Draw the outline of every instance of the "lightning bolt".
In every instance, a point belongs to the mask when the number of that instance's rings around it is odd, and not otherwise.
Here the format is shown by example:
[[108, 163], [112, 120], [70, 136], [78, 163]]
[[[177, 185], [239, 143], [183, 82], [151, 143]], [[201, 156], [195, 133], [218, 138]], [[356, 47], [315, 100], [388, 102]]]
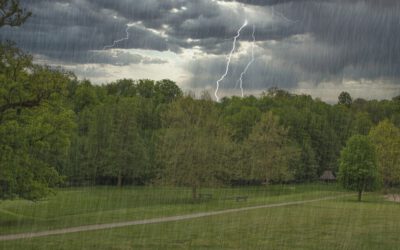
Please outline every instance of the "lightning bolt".
[[274, 17], [277, 13], [277, 16], [283, 19], [287, 22], [293, 24], [299, 21], [297, 20], [295, 21], [288, 18], [280, 12], [275, 10], [274, 6], [272, 6], [272, 13]]
[[127, 26], [125, 31], [126, 35], [126, 37], [119, 39], [114, 41], [112, 45], [107, 45], [103, 47], [103, 50], [105, 50], [113, 48], [119, 43], [121, 42], [129, 39], [129, 29], [132, 27], [128, 25], [125, 26]]
[[244, 23], [237, 32], [237, 35], [234, 37], [232, 49], [229, 55], [228, 55], [226, 67], [225, 72], [221, 77], [216, 83], [216, 87], [215, 94], [216, 100], [219, 101], [218, 90], [219, 90], [220, 82], [225, 79], [229, 71], [230, 64], [231, 62], [232, 56], [236, 48], [236, 44], [237, 38], [239, 38], [241, 30], [245, 27], [247, 26], [248, 22], [246, 19]]
[[[108, 45], [104, 46], [102, 50], [105, 50], [113, 48], [119, 43], [121, 42], [129, 39], [129, 30], [132, 26], [133, 25], [126, 24], [126, 30], [125, 28], [126, 37], [113, 41], [113, 44], [112, 45]], [[94, 58], [94, 54], [92, 52], [92, 54], [88, 60], [89, 61], [90, 61]]]
[[253, 31], [252, 36], [253, 40], [252, 45], [252, 58], [246, 66], [242, 73], [241, 72], [240, 77], [237, 82], [236, 85], [239, 83], [240, 83], [240, 86], [242, 97], [244, 97], [243, 82], [243, 77], [246, 73], [249, 68], [254, 61], [255, 60], [254, 55], [255, 40], [255, 25], [253, 25]]

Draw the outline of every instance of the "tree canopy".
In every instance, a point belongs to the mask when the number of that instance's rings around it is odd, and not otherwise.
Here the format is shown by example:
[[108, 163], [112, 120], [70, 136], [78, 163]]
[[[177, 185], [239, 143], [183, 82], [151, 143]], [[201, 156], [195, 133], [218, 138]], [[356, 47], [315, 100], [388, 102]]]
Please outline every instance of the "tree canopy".
[[62, 161], [67, 155], [71, 134], [74, 127], [74, 112], [68, 106], [64, 97], [67, 83], [71, 80], [71, 76], [60, 71], [32, 64], [31, 58], [13, 46], [6, 45], [1, 47], [2, 52], [0, 76], [0, 180], [0, 198], [11, 198], [15, 196], [30, 199], [37, 199], [47, 194], [50, 189], [59, 183], [62, 179], [58, 172], [62, 165]]
[[400, 185], [400, 129], [396, 127], [388, 120], [384, 120], [371, 130], [369, 136], [374, 144], [376, 145], [376, 152], [378, 161], [378, 165], [380, 173], [382, 177], [385, 188], [389, 188], [391, 187]]
[[348, 92], [341, 92], [338, 98], [338, 104], [341, 104], [349, 107], [352, 103], [352, 98]]
[[375, 147], [374, 146], [367, 136], [355, 135], [349, 139], [345, 148], [341, 152], [339, 174], [339, 179], [344, 188], [358, 191], [358, 200], [361, 201], [362, 193], [369, 190], [374, 190], [378, 187], [379, 181], [379, 176], [375, 151]]

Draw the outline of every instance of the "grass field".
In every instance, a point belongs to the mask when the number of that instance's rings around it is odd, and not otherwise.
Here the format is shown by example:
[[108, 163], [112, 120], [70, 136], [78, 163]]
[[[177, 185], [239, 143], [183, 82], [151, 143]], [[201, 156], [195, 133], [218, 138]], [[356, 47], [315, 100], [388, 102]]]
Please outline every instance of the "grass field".
[[[22, 240], [0, 242], [0, 249], [188, 249], [348, 249], [400, 249], [400, 204], [384, 201], [381, 194], [366, 194], [364, 203], [355, 202], [356, 196], [291, 206], [262, 209], [181, 221], [78, 233]], [[186, 214], [203, 211], [212, 211], [230, 208], [311, 199], [344, 193], [332, 185], [290, 185], [288, 186], [273, 186], [253, 188], [205, 189], [200, 192], [213, 194], [212, 200], [195, 203], [190, 202], [190, 189], [142, 188], [81, 188], [62, 190], [48, 200], [35, 203], [24, 201], [8, 201], [0, 204], [0, 214], [1, 234], [36, 231], [81, 225], [161, 217], [172, 215]], [[238, 202], [227, 198], [236, 195], [247, 195], [250, 199], [246, 202]]]

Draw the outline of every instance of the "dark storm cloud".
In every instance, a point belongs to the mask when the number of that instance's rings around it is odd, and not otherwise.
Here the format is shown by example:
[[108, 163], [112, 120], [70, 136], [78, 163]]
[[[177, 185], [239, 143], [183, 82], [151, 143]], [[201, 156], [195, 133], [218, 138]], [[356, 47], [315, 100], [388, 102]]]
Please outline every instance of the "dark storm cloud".
[[[268, 6], [280, 4], [292, 2], [297, 1], [309, 1], [307, 0], [237, 0], [237, 2], [242, 2], [240, 3], [255, 5], [264, 6]], [[228, 2], [232, 2], [233, 1], [225, 0]]]
[[[298, 86], [298, 82], [305, 81], [316, 84], [329, 81], [341, 83], [345, 80], [360, 80], [364, 79], [377, 80], [389, 80], [397, 85], [400, 77], [400, 14], [399, 1], [327, 1], [288, 1], [284, 4], [280, 1], [251, 1], [251, 4], [257, 4], [267, 6], [273, 6], [278, 13], [294, 22], [290, 29], [286, 29], [275, 37], [270, 33], [264, 37], [257, 34], [257, 39], [264, 42], [264, 47], [270, 51], [274, 59], [283, 63], [272, 65], [268, 63], [264, 64], [252, 74], [251, 69], [247, 75], [249, 83], [256, 87], [267, 87], [273, 85], [289, 88], [294, 88]], [[201, 77], [206, 79], [204, 83], [215, 84], [216, 79], [213, 74], [222, 75], [225, 60], [221, 60], [222, 67], [212, 67], [203, 70], [212, 72], [209, 76], [206, 74]], [[232, 68], [232, 79], [226, 79], [230, 84], [238, 79], [238, 74]], [[268, 44], [268, 40], [278, 40], [278, 43]], [[252, 65], [253, 69], [261, 66], [259, 61], [258, 65]], [[211, 71], [214, 68], [218, 68], [219, 73]], [[194, 75], [194, 80], [202, 81]], [[208, 65], [213, 62], [204, 62]]]
[[57, 57], [62, 58], [62, 61], [58, 60], [57, 62], [65, 65], [76, 64], [83, 64], [87, 63], [98, 64], [107, 64], [117, 66], [125, 66], [133, 64], [164, 64], [168, 62], [168, 61], [157, 58], [152, 58], [140, 55], [141, 54], [132, 54], [127, 52], [121, 51], [113, 51], [113, 52], [105, 50], [106, 51], [94, 51], [82, 52], [78, 54], [72, 54], [68, 52], [46, 52], [47, 56], [41, 59], [44, 60]]
[[[130, 40], [116, 44], [120, 48], [126, 48], [149, 49], [161, 51], [170, 50], [177, 52], [182, 48], [190, 48], [194, 46], [200, 46], [206, 53], [225, 53], [229, 50], [226, 44], [236, 31], [244, 23], [245, 15], [243, 6], [237, 9], [227, 8], [220, 5], [217, 1], [205, 0], [188, 1], [178, 0], [157, 0], [135, 1], [122, 0], [118, 1], [94, 0], [25, 0], [20, 2], [35, 14], [24, 25], [18, 28], [3, 28], [0, 34], [1, 39], [10, 39], [16, 41], [22, 47], [31, 52], [47, 53], [53, 56], [55, 51], [68, 51], [75, 54], [71, 57], [75, 58], [83, 51], [98, 50], [125, 36], [126, 23], [137, 23], [129, 29]], [[293, 32], [285, 33], [285, 23], [280, 23], [278, 17], [275, 23], [275, 28], [271, 30], [270, 24], [261, 17], [250, 17], [259, 29], [258, 34], [259, 40], [267, 37], [288, 36]], [[188, 42], [188, 39], [198, 39], [198, 42]], [[159, 33], [152, 31], [158, 31], [164, 33], [164, 37]], [[60, 53], [60, 56], [66, 56], [68, 53]], [[258, 13], [263, 14], [263, 8]], [[249, 39], [249, 35], [242, 38]]]
[[400, 27], [399, 4], [394, 1], [354, 1], [338, 4], [333, 1], [309, 2], [303, 3], [293, 3], [291, 8], [285, 9], [286, 13], [295, 19], [299, 20], [304, 33], [312, 36], [313, 40], [285, 51], [283, 56], [288, 60], [292, 58], [307, 71], [312, 72], [329, 73], [334, 75], [341, 74], [345, 68], [351, 66], [361, 68], [365, 67], [366, 71], [371, 77], [370, 70], [372, 64], [376, 66], [375, 77], [383, 76], [392, 77], [400, 76], [399, 68], [400, 64]]
[[[125, 37], [126, 24], [131, 22], [109, 8], [93, 8], [92, 4], [86, 1], [50, 1], [41, 0], [37, 1], [20, 1], [35, 14], [22, 26], [17, 28], [3, 27], [0, 33], [1, 40], [9, 39], [17, 42], [18, 45], [28, 51], [45, 55], [60, 60], [82, 62], [86, 58], [90, 58], [86, 55], [92, 50], [101, 50], [106, 45], [114, 44], [112, 41]], [[167, 50], [168, 45], [164, 38], [140, 25], [136, 25], [129, 28], [129, 36], [133, 38], [117, 44], [116, 48], [136, 48], [149, 49], [161, 51]]]
[[[400, 2], [396, 0], [251, 0], [225, 1], [199, 0], [114, 0], [22, 0], [22, 4], [35, 14], [20, 28], [1, 28], [0, 38], [14, 40], [22, 47], [31, 52], [69, 63], [81, 63], [94, 62], [105, 64], [163, 63], [166, 61], [129, 54], [116, 56], [109, 53], [92, 53], [102, 50], [105, 45], [111, 45], [113, 41], [125, 37], [126, 24], [132, 24], [129, 33], [130, 39], [117, 44], [117, 48], [130, 48], [163, 51], [169, 50], [180, 53], [185, 49], [198, 48], [207, 55], [203, 58], [190, 64], [187, 69], [193, 73], [193, 86], [212, 85], [224, 70], [226, 60], [225, 56], [232, 48], [232, 38], [247, 17], [250, 26], [243, 30], [240, 40], [251, 41], [251, 25], [255, 24], [257, 44], [262, 47], [258, 52], [268, 54], [271, 58], [267, 60], [262, 53], [246, 75], [248, 81], [253, 88], [261, 88], [267, 86], [296, 87], [299, 81], [307, 81], [315, 83], [334, 80], [338, 82], [345, 78], [358, 79], [390, 79], [395, 83], [400, 77]], [[248, 61], [244, 59], [233, 64], [230, 81], [234, 82]]]
[[186, 5], [188, 1], [182, 0], [147, 0], [143, 1], [121, 0], [117, 1], [103, 0], [92, 0], [88, 2], [90, 2], [95, 9], [108, 9], [113, 11], [117, 13], [123, 17], [131, 21], [140, 21], [146, 24], [147, 27], [156, 28], [160, 28], [161, 25], [164, 24], [164, 19], [168, 18], [171, 14], [171, 11], [180, 9]]

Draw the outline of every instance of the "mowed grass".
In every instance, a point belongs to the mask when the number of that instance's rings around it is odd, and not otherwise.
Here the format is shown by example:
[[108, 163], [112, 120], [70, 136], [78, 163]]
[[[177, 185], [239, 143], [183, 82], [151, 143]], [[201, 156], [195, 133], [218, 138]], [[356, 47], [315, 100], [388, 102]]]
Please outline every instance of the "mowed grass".
[[109, 230], [104, 230], [14, 241], [0, 242], [0, 248], [5, 249], [137, 249], [325, 249], [400, 249], [400, 204], [384, 201], [381, 194], [366, 194], [362, 203], [356, 202], [356, 195], [336, 199], [297, 205], [260, 209], [255, 210], [174, 222], [147, 225], [133, 226]]
[[[307, 185], [274, 185], [263, 187], [252, 187], [201, 189], [200, 193], [212, 194], [212, 199], [195, 202], [191, 201], [191, 190], [187, 188], [143, 187], [127, 187], [123, 188], [109, 187], [75, 188], [58, 190], [57, 194], [42, 201], [34, 202], [19, 200], [0, 202], [0, 235], [27, 232], [32, 232], [84, 225], [163, 217], [166, 216], [188, 214], [197, 212], [221, 210], [231, 208], [309, 199], [336, 195], [343, 192], [334, 185], [314, 184]], [[234, 196], [248, 196], [248, 200], [238, 202], [233, 199]]]

